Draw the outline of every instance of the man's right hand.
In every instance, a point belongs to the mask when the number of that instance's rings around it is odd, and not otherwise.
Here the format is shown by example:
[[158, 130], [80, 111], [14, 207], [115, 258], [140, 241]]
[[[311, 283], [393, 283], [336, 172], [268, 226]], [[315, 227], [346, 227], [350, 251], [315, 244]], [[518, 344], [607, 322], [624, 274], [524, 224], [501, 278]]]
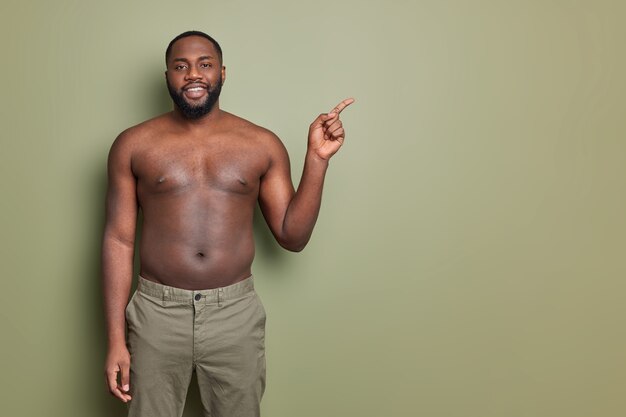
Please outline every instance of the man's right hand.
[[[105, 376], [110, 393], [118, 398], [125, 403], [131, 400], [131, 396], [128, 394], [130, 387], [130, 379], [129, 375], [130, 365], [130, 354], [126, 346], [123, 344], [110, 347], [107, 356], [105, 367]], [[118, 383], [118, 373], [121, 373], [121, 383]]]

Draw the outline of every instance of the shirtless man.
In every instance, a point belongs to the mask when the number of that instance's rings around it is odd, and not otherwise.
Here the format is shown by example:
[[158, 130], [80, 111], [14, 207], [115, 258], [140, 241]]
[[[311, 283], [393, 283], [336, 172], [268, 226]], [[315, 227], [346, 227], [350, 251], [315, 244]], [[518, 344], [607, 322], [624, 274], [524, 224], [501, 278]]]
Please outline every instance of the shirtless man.
[[[342, 100], [330, 113], [322, 113], [310, 124], [304, 169], [297, 193], [292, 185], [288, 155], [281, 141], [271, 132], [220, 109], [218, 98], [226, 75], [220, 45], [205, 33], [193, 31], [181, 34], [169, 44], [166, 54], [166, 82], [174, 103], [174, 110], [121, 132], [111, 147], [108, 160], [108, 187], [102, 253], [103, 292], [108, 342], [105, 376], [110, 392], [129, 406], [129, 416], [181, 416], [192, 372], [197, 374], [205, 415], [226, 417], [259, 415], [259, 405], [265, 386], [264, 327], [265, 312], [252, 286], [251, 265], [254, 257], [253, 212], [257, 200], [271, 231], [281, 246], [292, 251], [301, 251], [308, 242], [319, 212], [323, 183], [329, 159], [341, 147], [345, 136], [339, 114], [353, 99]], [[128, 303], [132, 279], [136, 221], [139, 206], [143, 213], [138, 288]]]

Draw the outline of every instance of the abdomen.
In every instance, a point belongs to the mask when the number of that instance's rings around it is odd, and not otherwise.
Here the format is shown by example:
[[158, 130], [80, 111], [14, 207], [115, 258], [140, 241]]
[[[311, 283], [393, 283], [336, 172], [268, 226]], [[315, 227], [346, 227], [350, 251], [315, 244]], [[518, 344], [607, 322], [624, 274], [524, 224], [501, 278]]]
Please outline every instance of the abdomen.
[[185, 195], [149, 198], [142, 201], [143, 221], [140, 245], [140, 254], [141, 274], [144, 278], [179, 288], [194, 289], [205, 289], [229, 285], [249, 276], [254, 254], [254, 246], [252, 221], [254, 205], [257, 201], [248, 197], [220, 192], [200, 193], [196, 190]]

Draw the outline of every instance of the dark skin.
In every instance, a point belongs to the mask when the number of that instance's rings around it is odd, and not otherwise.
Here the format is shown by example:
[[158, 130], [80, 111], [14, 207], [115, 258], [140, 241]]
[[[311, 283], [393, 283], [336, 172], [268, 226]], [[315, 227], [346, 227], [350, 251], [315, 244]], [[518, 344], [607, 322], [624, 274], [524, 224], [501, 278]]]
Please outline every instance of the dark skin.
[[[271, 132], [220, 109], [218, 101], [207, 114], [198, 119], [187, 119], [179, 108], [126, 130], [113, 142], [108, 159], [108, 185], [102, 255], [104, 300], [108, 339], [108, 352], [105, 367], [105, 375], [110, 393], [128, 403], [130, 356], [125, 341], [125, 310], [131, 287], [136, 223], [139, 207], [144, 214], [140, 249], [140, 273], [145, 279], [171, 286], [193, 290], [213, 288], [230, 285], [249, 277], [254, 256], [253, 213], [257, 201], [272, 233], [280, 245], [291, 251], [301, 251], [308, 242], [319, 212], [323, 183], [329, 159], [342, 146], [345, 134], [338, 114], [355, 100], [346, 98], [329, 113], [320, 114], [310, 126], [305, 164], [299, 187], [295, 192], [291, 179], [288, 154], [280, 140]], [[170, 85], [183, 94], [188, 103], [195, 106], [207, 99], [207, 89], [226, 79], [225, 69], [213, 44], [203, 37], [191, 36], [177, 41], [173, 46], [165, 74]], [[194, 91], [187, 88], [203, 87]]]

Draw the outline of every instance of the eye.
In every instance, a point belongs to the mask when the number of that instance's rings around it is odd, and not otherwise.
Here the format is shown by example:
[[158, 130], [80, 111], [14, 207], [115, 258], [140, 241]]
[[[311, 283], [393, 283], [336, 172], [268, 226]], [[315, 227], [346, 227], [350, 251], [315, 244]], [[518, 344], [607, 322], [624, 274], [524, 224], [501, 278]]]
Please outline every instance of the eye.
[[212, 66], [212, 64], [208, 63], [205, 63], [201, 64], [201, 67], [206, 68], [211, 68]]
[[177, 65], [173, 68], [176, 70], [179, 70], [184, 68], [187, 66], [183, 65]]

